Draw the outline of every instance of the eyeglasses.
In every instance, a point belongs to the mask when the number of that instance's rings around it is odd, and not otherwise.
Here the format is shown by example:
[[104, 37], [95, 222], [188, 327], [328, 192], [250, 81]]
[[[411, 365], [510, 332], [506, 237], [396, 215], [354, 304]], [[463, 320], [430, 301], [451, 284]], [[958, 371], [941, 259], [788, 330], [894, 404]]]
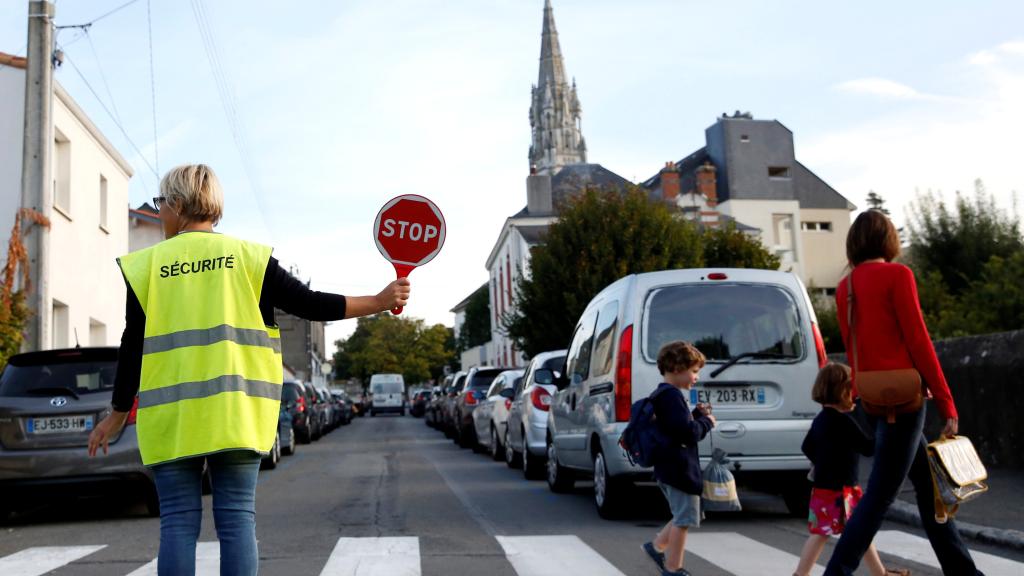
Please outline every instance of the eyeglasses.
[[161, 196], [152, 198], [153, 205], [158, 213], [161, 209], [161, 204], [165, 204], [168, 198]]

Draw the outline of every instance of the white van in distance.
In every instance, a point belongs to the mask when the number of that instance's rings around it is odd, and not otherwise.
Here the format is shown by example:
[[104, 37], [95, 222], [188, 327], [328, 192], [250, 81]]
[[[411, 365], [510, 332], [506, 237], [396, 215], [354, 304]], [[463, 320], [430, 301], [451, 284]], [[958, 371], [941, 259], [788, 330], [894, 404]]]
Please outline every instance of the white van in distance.
[[371, 399], [370, 414], [373, 418], [379, 413], [393, 412], [405, 416], [405, 406], [404, 402], [405, 390], [404, 380], [402, 374], [375, 374], [371, 377], [370, 384]]

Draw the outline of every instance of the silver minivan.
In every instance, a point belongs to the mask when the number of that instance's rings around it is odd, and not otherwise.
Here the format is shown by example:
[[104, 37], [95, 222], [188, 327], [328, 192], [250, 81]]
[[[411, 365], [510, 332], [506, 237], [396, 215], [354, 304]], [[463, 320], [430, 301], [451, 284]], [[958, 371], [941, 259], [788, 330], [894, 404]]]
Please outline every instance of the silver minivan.
[[628, 420], [632, 403], [648, 395], [662, 381], [655, 360], [660, 347], [669, 341], [684, 340], [695, 344], [708, 358], [699, 382], [690, 393], [690, 404], [710, 402], [719, 424], [699, 446], [704, 464], [715, 447], [726, 451], [737, 477], [757, 478], [760, 487], [781, 492], [792, 513], [806, 514], [808, 461], [801, 451], [801, 443], [818, 408], [809, 394], [818, 369], [828, 360], [806, 289], [797, 276], [787, 272], [747, 269], [682, 269], [630, 275], [612, 283], [591, 300], [575, 327], [567, 355], [565, 375], [555, 380], [558, 388], [549, 411], [547, 481], [554, 492], [569, 489], [577, 477], [593, 476], [595, 503], [601, 516], [615, 515], [634, 481], [651, 479], [651, 470], [631, 466], [618, 442]]

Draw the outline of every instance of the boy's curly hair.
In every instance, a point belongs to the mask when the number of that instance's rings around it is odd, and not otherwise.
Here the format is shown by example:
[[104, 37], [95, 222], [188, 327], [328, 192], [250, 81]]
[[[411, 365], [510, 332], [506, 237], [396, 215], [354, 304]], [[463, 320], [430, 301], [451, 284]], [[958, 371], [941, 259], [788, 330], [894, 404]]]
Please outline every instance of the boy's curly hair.
[[836, 405], [845, 403], [847, 399], [852, 393], [851, 369], [843, 363], [828, 362], [819, 372], [812, 389], [812, 399], [816, 402], [823, 405], [830, 404]]
[[658, 353], [657, 360], [657, 365], [660, 373], [663, 375], [670, 372], [680, 372], [691, 368], [695, 366], [702, 367], [705, 365], [706, 359], [703, 353], [690, 343], [683, 341], [673, 341], [662, 346]]

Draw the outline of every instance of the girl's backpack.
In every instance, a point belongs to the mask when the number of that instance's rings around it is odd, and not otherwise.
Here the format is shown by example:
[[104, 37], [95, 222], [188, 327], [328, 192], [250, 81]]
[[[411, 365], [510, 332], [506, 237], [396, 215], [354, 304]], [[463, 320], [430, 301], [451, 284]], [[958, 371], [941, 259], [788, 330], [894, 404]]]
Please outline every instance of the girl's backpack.
[[668, 387], [659, 387], [647, 397], [633, 403], [631, 407], [630, 420], [619, 441], [631, 465], [642, 467], [650, 467], [654, 465], [655, 454], [669, 442], [658, 429], [655, 423], [654, 405], [653, 400], [662, 392], [669, 389]]

